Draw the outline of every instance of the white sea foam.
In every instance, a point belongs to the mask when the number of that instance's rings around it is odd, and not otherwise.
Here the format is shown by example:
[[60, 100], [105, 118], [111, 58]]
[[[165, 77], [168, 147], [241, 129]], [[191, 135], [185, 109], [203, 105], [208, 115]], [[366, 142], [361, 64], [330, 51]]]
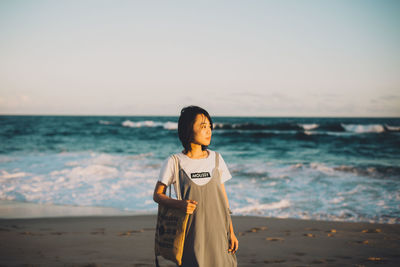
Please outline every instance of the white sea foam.
[[23, 172], [9, 173], [7, 171], [3, 170], [1, 170], [0, 179], [6, 179], [19, 178], [27, 176], [27, 173]]
[[174, 130], [178, 129], [178, 123], [174, 122], [167, 122], [163, 124], [163, 127], [166, 129], [170, 130]]
[[337, 204], [342, 202], [346, 199], [343, 197], [337, 197], [332, 199], [328, 202], [332, 204]]
[[320, 126], [319, 125], [314, 123], [312, 124], [297, 124], [305, 130], [311, 130], [316, 128]]
[[386, 124], [385, 126], [388, 130], [393, 131], [400, 131], [400, 126], [390, 126]]
[[362, 133], [372, 133], [372, 132], [376, 133], [380, 133], [385, 131], [384, 127], [380, 124], [371, 124], [367, 125], [353, 124], [347, 124], [341, 123], [342, 127], [347, 131], [349, 132]]
[[[376, 213], [394, 209], [400, 198], [399, 190], [387, 190], [383, 180], [366, 179], [362, 172], [344, 172], [324, 163], [296, 163], [288, 164], [273, 162], [243, 162], [227, 164], [234, 178], [227, 182], [226, 189], [234, 215], [251, 215], [298, 218], [326, 219], [346, 221], [368, 220], [390, 222], [399, 222], [395, 219], [374, 217]], [[137, 212], [149, 211], [157, 213], [157, 204], [151, 199], [162, 162], [154, 153], [146, 153], [131, 155], [93, 153], [66, 153], [54, 155], [37, 155], [43, 159], [27, 157], [24, 167], [18, 170], [12, 165], [0, 172], [0, 199], [18, 200], [39, 203], [51, 203], [67, 205], [92, 206], [105, 206]], [[44, 163], [43, 168], [30, 169], [38, 160]]]
[[153, 121], [145, 121], [133, 122], [129, 120], [124, 120], [126, 121], [122, 122], [122, 126], [127, 127], [137, 128], [144, 127], [155, 127], [160, 125], [160, 123], [157, 123]]
[[326, 174], [327, 174], [331, 175], [335, 173], [335, 170], [331, 167], [327, 166], [324, 164], [323, 163], [311, 162], [310, 165], [310, 167]]
[[239, 213], [244, 215], [247, 214], [259, 214], [266, 210], [281, 209], [282, 209], [286, 208], [290, 206], [290, 201], [285, 199], [282, 200], [278, 202], [261, 204], [256, 200], [250, 205], [245, 206], [240, 208], [234, 208], [233, 211], [235, 213]]
[[174, 130], [178, 128], [178, 124], [175, 122], [169, 122], [171, 121], [165, 122], [158, 122], [149, 120], [145, 121], [143, 121], [133, 122], [129, 120], [126, 120], [122, 122], [122, 126], [127, 127], [135, 128], [148, 127], [162, 127], [167, 130]]
[[99, 120], [100, 125], [101, 124], [108, 125], [113, 124], [111, 121]]

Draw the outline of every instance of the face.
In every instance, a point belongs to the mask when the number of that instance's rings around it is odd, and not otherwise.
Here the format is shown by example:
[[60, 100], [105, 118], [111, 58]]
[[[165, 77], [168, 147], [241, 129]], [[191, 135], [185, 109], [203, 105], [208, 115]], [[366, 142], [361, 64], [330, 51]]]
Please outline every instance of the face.
[[208, 146], [210, 144], [211, 140], [212, 131], [211, 129], [211, 125], [207, 117], [203, 114], [197, 114], [193, 127], [193, 131], [194, 139], [193, 143], [197, 143], [196, 144]]

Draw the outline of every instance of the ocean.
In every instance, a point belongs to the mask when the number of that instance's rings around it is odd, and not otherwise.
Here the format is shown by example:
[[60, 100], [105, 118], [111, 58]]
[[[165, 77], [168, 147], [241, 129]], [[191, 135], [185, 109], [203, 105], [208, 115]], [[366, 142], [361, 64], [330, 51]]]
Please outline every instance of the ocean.
[[[233, 177], [225, 185], [233, 215], [252, 215], [269, 217], [361, 222], [372, 222], [394, 224], [400, 223], [400, 118], [347, 118], [213, 117], [214, 127], [210, 148], [221, 153]], [[180, 152], [182, 148], [177, 135], [177, 117], [155, 116], [0, 116], [0, 200], [29, 204], [35, 203], [83, 207], [105, 207], [137, 214], [157, 214], [157, 205], [152, 198], [162, 162], [172, 153]]]

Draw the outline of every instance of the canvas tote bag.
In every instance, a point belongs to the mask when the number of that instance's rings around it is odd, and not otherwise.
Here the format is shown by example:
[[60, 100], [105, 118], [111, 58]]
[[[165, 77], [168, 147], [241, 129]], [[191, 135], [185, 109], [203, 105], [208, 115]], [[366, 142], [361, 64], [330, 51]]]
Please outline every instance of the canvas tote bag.
[[[158, 207], [157, 223], [155, 237], [155, 256], [156, 266], [159, 267], [157, 255], [177, 263], [179, 267], [182, 263], [182, 259], [185, 235], [187, 223], [189, 216], [186, 212], [179, 209], [169, 207], [159, 204]], [[177, 199], [182, 200], [180, 189], [179, 178], [178, 159], [174, 154], [173, 156], [175, 167], [175, 175]], [[169, 197], [171, 197], [171, 191], [172, 183], [169, 187]]]

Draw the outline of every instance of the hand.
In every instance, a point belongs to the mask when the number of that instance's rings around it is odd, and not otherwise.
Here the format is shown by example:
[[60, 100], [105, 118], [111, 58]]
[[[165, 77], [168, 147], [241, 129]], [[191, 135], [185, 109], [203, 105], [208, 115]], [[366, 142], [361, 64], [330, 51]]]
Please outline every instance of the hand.
[[239, 242], [235, 235], [233, 231], [230, 234], [230, 245], [228, 251], [231, 252], [233, 253], [231, 254], [235, 254], [238, 249], [238, 246]]
[[188, 214], [193, 214], [194, 210], [195, 210], [198, 203], [197, 201], [193, 200], [182, 200], [182, 210], [186, 212]]

